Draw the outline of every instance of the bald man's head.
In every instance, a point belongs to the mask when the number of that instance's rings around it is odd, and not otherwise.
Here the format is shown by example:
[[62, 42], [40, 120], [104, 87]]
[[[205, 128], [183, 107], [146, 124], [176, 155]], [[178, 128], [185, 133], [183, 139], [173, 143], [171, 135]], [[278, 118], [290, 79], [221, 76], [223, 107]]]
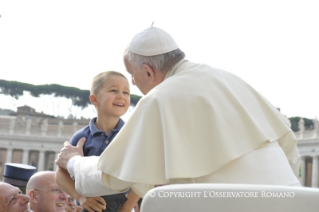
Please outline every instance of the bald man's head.
[[46, 187], [46, 184], [47, 186], [48, 182], [52, 182], [55, 181], [55, 172], [53, 171], [40, 171], [42, 172], [38, 172], [32, 175], [28, 182], [26, 190], [27, 195], [31, 189], [34, 189]]
[[27, 185], [27, 193], [30, 198], [30, 208], [35, 212], [65, 212], [67, 204], [68, 198], [67, 200], [67, 195], [58, 185], [55, 180], [55, 172], [51, 171], [42, 171], [38, 172], [31, 176]]

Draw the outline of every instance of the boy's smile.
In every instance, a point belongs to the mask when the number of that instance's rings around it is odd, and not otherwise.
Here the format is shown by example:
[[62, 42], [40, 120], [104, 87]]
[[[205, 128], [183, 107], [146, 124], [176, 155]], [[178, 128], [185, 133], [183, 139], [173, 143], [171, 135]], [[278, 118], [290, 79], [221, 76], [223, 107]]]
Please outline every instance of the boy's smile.
[[114, 75], [107, 78], [104, 83], [102, 87], [100, 88], [99, 92], [96, 96], [97, 102], [98, 104], [96, 105], [97, 111], [100, 115], [104, 116], [114, 116], [119, 117], [125, 114], [130, 104], [130, 92], [128, 80], [123, 77]]
[[113, 104], [114, 105], [120, 107], [124, 107], [124, 104], [115, 104], [117, 103]]

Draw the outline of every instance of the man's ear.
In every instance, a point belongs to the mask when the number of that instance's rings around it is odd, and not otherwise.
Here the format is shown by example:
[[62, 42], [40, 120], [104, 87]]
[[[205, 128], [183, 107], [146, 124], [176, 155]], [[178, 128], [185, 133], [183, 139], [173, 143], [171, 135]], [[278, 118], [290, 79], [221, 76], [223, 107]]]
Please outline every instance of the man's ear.
[[28, 194], [30, 198], [30, 202], [37, 203], [38, 201], [37, 191], [36, 193], [34, 190], [30, 190]]
[[150, 83], [154, 82], [155, 80], [156, 75], [156, 71], [149, 66], [150, 65], [144, 64], [142, 66], [142, 71], [144, 72], [147, 79]]
[[95, 95], [93, 94], [92, 93], [89, 97], [91, 103], [95, 106], [97, 106], [98, 103]]

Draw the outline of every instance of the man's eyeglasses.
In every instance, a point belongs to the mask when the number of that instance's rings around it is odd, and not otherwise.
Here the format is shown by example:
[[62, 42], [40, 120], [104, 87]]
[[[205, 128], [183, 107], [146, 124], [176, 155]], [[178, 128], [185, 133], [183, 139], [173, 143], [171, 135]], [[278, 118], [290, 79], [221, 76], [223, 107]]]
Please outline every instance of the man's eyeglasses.
[[49, 188], [38, 189], [34, 189], [32, 190], [39, 191], [44, 191], [51, 192], [56, 194], [60, 194], [65, 193], [61, 188], [55, 187], [47, 187]]

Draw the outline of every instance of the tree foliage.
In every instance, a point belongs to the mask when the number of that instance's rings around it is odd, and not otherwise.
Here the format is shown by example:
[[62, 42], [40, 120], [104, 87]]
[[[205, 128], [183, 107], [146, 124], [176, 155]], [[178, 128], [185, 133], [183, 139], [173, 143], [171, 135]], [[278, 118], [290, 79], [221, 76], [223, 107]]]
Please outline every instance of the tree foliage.
[[[289, 119], [291, 123], [291, 129], [295, 132], [299, 131], [300, 130], [299, 127], [299, 122], [301, 118], [302, 117], [290, 117]], [[313, 129], [314, 125], [313, 121], [311, 119], [303, 118], [304, 120], [305, 129], [310, 130], [308, 129]]]
[[141, 98], [142, 97], [134, 94], [130, 94], [130, 97], [131, 105], [134, 105], [135, 106]]
[[[0, 80], [0, 93], [5, 95], [9, 95], [17, 99], [23, 95], [23, 91], [29, 91], [31, 95], [38, 98], [41, 94], [45, 95], [49, 95], [53, 94], [56, 97], [64, 97], [72, 100], [72, 104], [79, 107], [83, 108], [87, 107], [90, 103], [89, 96], [91, 91], [87, 90], [83, 90], [73, 87], [69, 87], [56, 84], [36, 85], [18, 82], [16, 81], [12, 81]], [[136, 105], [141, 97], [133, 94], [131, 94], [131, 105]]]
[[[24, 91], [29, 91], [31, 95], [38, 98], [41, 94], [46, 95], [52, 95], [52, 94], [56, 97], [64, 97], [72, 100], [73, 105], [81, 107], [82, 109], [86, 107], [90, 104], [89, 98], [90, 92], [89, 90], [83, 90], [73, 87], [69, 87], [56, 84], [36, 85], [13, 81], [0, 80], [0, 94], [9, 95], [17, 99], [22, 96]], [[290, 117], [289, 119], [291, 123], [291, 129], [295, 132], [299, 131], [298, 123], [299, 123], [301, 117]], [[311, 119], [303, 118], [305, 125], [305, 129], [313, 129], [314, 125], [313, 121]], [[140, 99], [142, 97], [131, 93], [130, 97], [131, 101], [131, 105], [135, 106]]]

